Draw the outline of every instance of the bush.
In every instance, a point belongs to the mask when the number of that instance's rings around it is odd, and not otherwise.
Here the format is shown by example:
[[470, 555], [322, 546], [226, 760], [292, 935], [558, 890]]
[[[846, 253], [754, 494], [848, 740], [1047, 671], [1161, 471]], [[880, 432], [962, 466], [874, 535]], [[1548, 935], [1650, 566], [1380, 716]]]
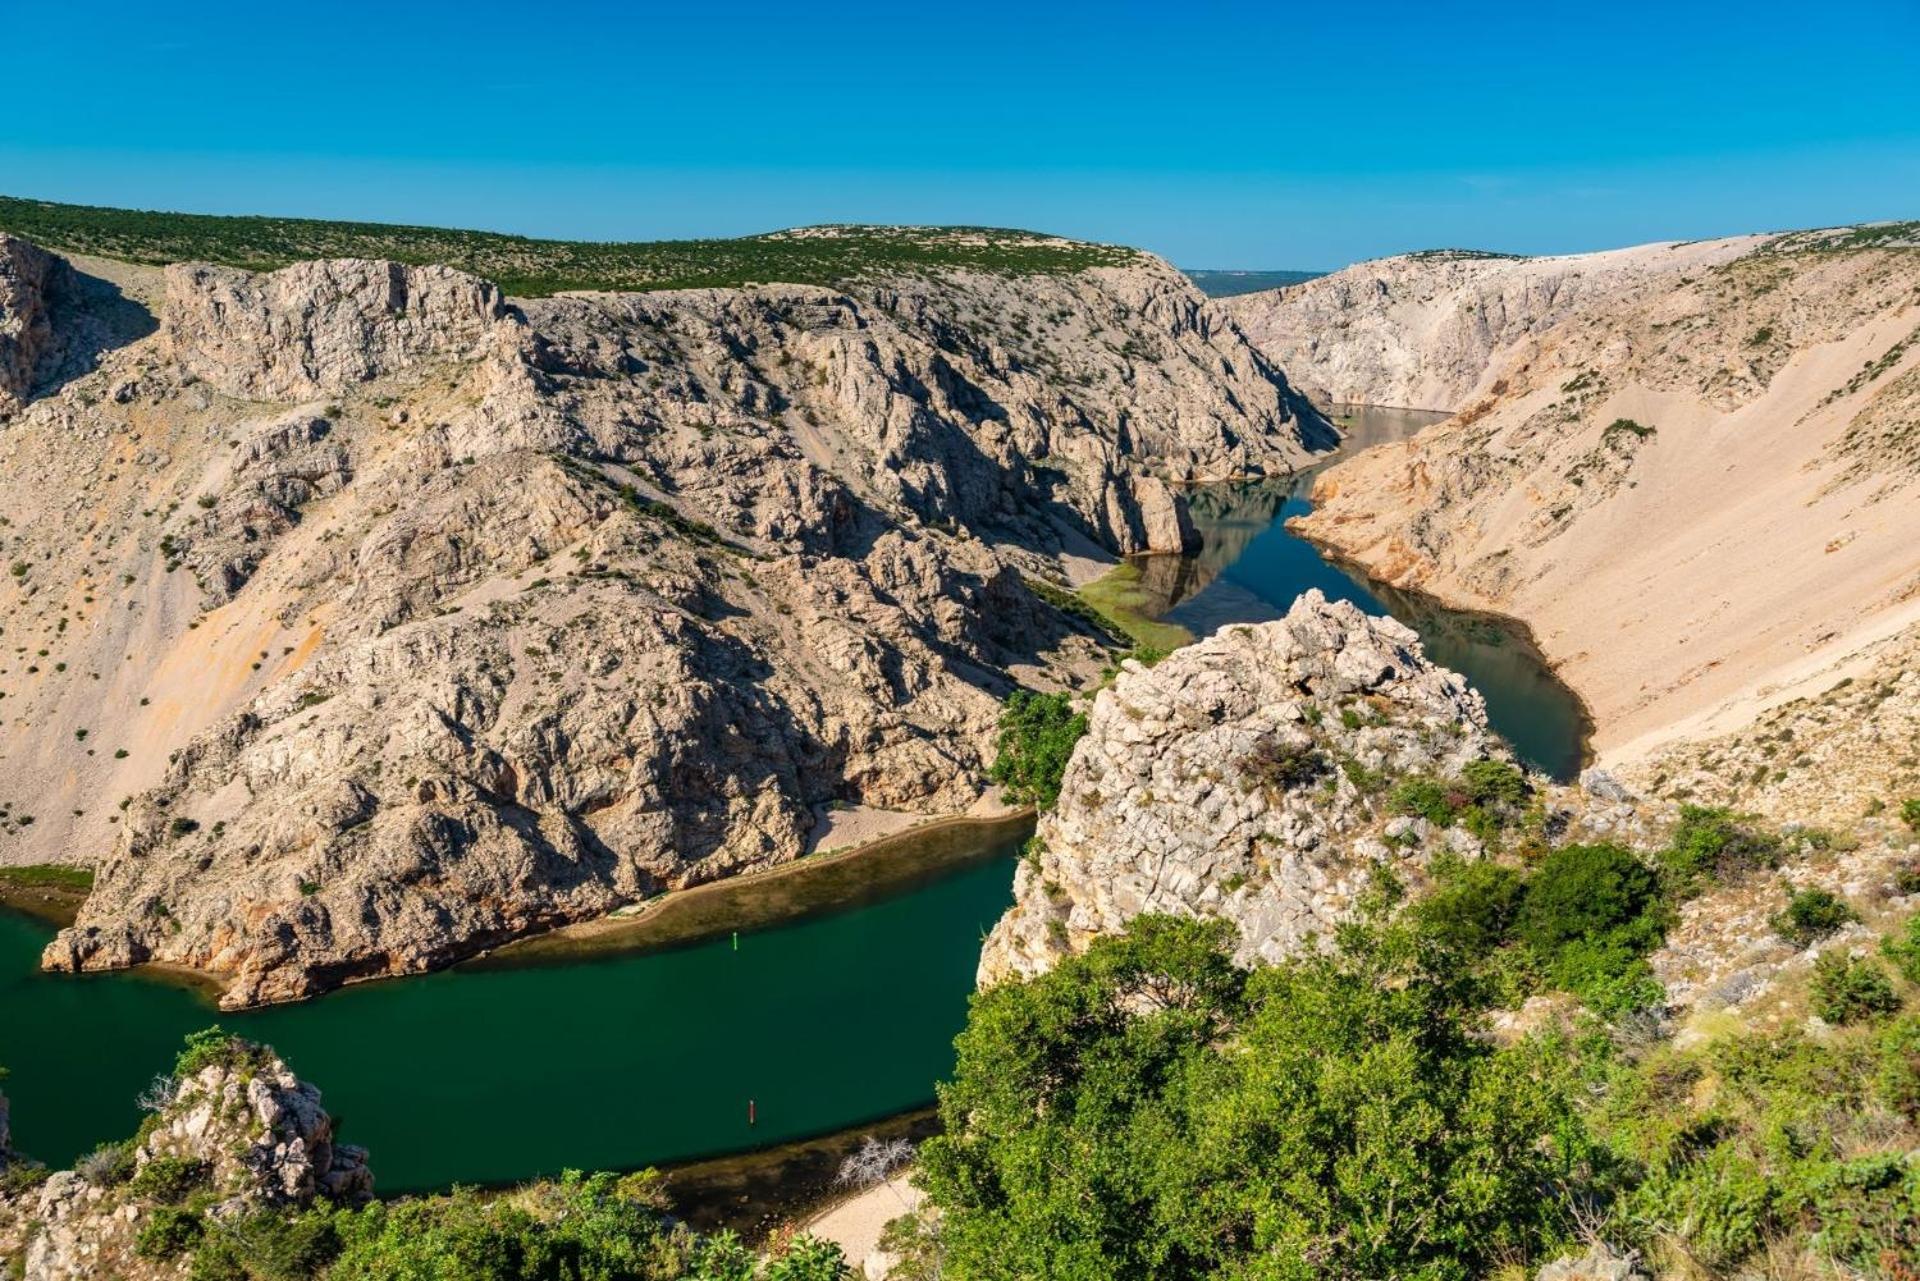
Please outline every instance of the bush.
[[1920, 984], [1920, 914], [1908, 918], [1901, 934], [1883, 939], [1882, 951], [1892, 961], [1900, 975], [1909, 982]]
[[1240, 974], [1228, 960], [1229, 933], [1217, 924], [1140, 917], [1123, 937], [1097, 939], [1087, 952], [1032, 980], [999, 984], [974, 996], [953, 1082], [939, 1093], [945, 1133], [921, 1148], [921, 1178], [939, 1212], [947, 1276], [1089, 1278], [1201, 1277], [1466, 1277], [1559, 1240], [1558, 1207], [1541, 1193], [1565, 1166], [1571, 1117], [1558, 1056], [1531, 1045], [1501, 1049], [1472, 1033], [1467, 986], [1447, 966], [1428, 966], [1396, 927], [1347, 928], [1338, 950]]
[[1902, 820], [1910, 829], [1920, 833], [1920, 798], [1909, 798], [1902, 803], [1900, 812]]
[[1086, 716], [1074, 709], [1072, 697], [1066, 693], [1045, 694], [1017, 689], [1010, 695], [1000, 721], [998, 753], [989, 773], [992, 780], [1005, 784], [1009, 800], [1049, 808], [1057, 802], [1063, 776], [1075, 745], [1087, 730]]
[[1681, 821], [1660, 861], [1675, 897], [1686, 897], [1699, 892], [1709, 883], [1728, 883], [1755, 869], [1777, 867], [1779, 860], [1778, 842], [1739, 823], [1726, 808], [1685, 805], [1681, 811]]
[[134, 1194], [162, 1202], [177, 1203], [185, 1200], [190, 1193], [207, 1183], [212, 1171], [206, 1162], [190, 1158], [159, 1156], [150, 1159], [133, 1177], [128, 1186]]
[[1876, 1090], [1883, 1103], [1912, 1121], [1920, 1122], [1920, 1016], [1907, 1015], [1889, 1024], [1881, 1034], [1879, 1062], [1876, 1075]]
[[1790, 893], [1787, 907], [1770, 918], [1770, 925], [1782, 937], [1803, 949], [1859, 918], [1846, 903], [1824, 888], [1810, 888]]
[[1495, 760], [1480, 760], [1469, 763], [1462, 771], [1462, 783], [1472, 803], [1487, 809], [1518, 807], [1525, 804], [1532, 792], [1523, 772], [1511, 763]]
[[134, 1251], [142, 1259], [165, 1261], [178, 1258], [196, 1245], [205, 1235], [205, 1222], [196, 1211], [163, 1204], [152, 1209], [136, 1235]]
[[1667, 915], [1657, 876], [1630, 851], [1613, 844], [1568, 845], [1550, 853], [1529, 882], [1515, 928], [1553, 983], [1611, 1011], [1646, 994], [1639, 960], [1662, 940]]
[[247, 1043], [227, 1033], [218, 1024], [186, 1035], [184, 1039], [185, 1047], [176, 1059], [173, 1074], [176, 1080], [187, 1078], [212, 1065], [219, 1064], [231, 1066], [254, 1048]]
[[1330, 767], [1326, 758], [1309, 745], [1292, 744], [1273, 734], [1260, 740], [1241, 762], [1243, 774], [1257, 782], [1284, 791], [1308, 784], [1328, 772]]
[[1414, 917], [1423, 934], [1444, 948], [1475, 959], [1484, 957], [1509, 939], [1525, 894], [1525, 882], [1518, 871], [1486, 859], [1469, 862], [1459, 860], [1435, 861], [1435, 887], [1413, 907]]
[[1424, 818], [1437, 827], [1449, 827], [1467, 800], [1465, 793], [1432, 778], [1413, 777], [1404, 780], [1395, 787], [1389, 798], [1389, 805], [1396, 813]]
[[1837, 950], [1822, 954], [1816, 961], [1811, 988], [1811, 1003], [1816, 1014], [1828, 1023], [1842, 1026], [1877, 1019], [1898, 1010], [1902, 1002], [1884, 971], [1870, 959], [1854, 959]]
[[102, 1144], [76, 1161], [73, 1169], [83, 1178], [97, 1187], [108, 1188], [123, 1184], [134, 1175], [136, 1167], [136, 1152], [134, 1143], [123, 1141]]

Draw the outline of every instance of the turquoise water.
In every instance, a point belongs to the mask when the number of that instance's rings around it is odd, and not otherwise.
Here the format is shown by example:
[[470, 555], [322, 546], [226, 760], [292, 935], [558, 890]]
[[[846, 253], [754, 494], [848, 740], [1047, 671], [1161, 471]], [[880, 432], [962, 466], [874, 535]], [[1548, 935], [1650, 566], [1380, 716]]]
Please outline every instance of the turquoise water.
[[319, 1085], [347, 1140], [368, 1146], [382, 1191], [516, 1180], [568, 1168], [625, 1168], [776, 1143], [856, 1125], [931, 1102], [934, 1082], [950, 1074], [983, 935], [1010, 903], [1014, 844], [1003, 841], [970, 865], [896, 896], [756, 933], [651, 954], [528, 968], [464, 969], [347, 989], [303, 1004], [222, 1016], [188, 990], [136, 975], [55, 976], [34, 969], [49, 926], [0, 910], [0, 1061], [10, 1068], [16, 1146], [55, 1166], [136, 1128], [139, 1089], [171, 1063], [185, 1033], [212, 1023], [276, 1047], [302, 1076]]
[[[1311, 472], [1284, 481], [1208, 488], [1193, 494], [1189, 507], [1205, 545], [1189, 558], [1154, 558], [1141, 563], [1147, 587], [1160, 600], [1159, 614], [1203, 636], [1226, 624], [1265, 621], [1282, 616], [1300, 594], [1317, 587], [1330, 599], [1347, 600], [1375, 616], [1392, 615], [1419, 632], [1429, 659], [1463, 674], [1485, 696], [1491, 725], [1509, 741], [1518, 756], [1562, 781], [1577, 774], [1584, 760], [1588, 722], [1583, 704], [1554, 674], [1523, 630], [1505, 619], [1447, 609], [1431, 599], [1376, 583], [1327, 560], [1314, 545], [1286, 531], [1285, 520], [1310, 511]], [[1406, 437], [1446, 415], [1352, 406], [1341, 421], [1348, 434], [1343, 454]]]

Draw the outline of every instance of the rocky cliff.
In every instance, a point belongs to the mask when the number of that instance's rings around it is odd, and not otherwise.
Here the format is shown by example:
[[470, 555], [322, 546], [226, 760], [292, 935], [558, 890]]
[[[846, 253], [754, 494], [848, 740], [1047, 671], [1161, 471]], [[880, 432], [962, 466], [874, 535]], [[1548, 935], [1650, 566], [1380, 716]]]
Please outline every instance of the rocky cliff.
[[0, 235], [0, 416], [17, 410], [38, 381], [53, 346], [53, 296], [68, 271], [65, 261], [26, 242]]
[[250, 1211], [299, 1209], [321, 1198], [346, 1207], [368, 1199], [373, 1185], [365, 1150], [334, 1141], [334, 1123], [313, 1086], [299, 1080], [273, 1052], [234, 1040], [209, 1051], [174, 1076], [157, 1078], [142, 1101], [152, 1112], [137, 1138], [99, 1150], [77, 1165], [11, 1194], [0, 1192], [0, 1254], [23, 1249], [24, 1281], [64, 1281], [113, 1276], [135, 1281], [184, 1275], [182, 1253], [215, 1223], [239, 1223]]
[[1328, 401], [1444, 411], [1457, 410], [1491, 385], [1508, 365], [1536, 350], [1545, 335], [1577, 315], [1617, 310], [1671, 285], [1677, 277], [1721, 265], [1755, 246], [1762, 238], [1664, 244], [1597, 253], [1533, 258], [1450, 250], [1429, 251], [1364, 262], [1299, 285], [1237, 297], [1224, 302], [1253, 342], [1309, 389]]
[[[1415, 633], [1391, 619], [1371, 619], [1346, 602], [1331, 603], [1311, 590], [1279, 622], [1226, 628], [1146, 669], [1132, 660], [1092, 704], [1087, 731], [1067, 768], [1058, 806], [1042, 818], [1031, 854], [1016, 873], [1016, 902], [987, 939], [980, 970], [982, 983], [1046, 969], [1059, 957], [1147, 912], [1220, 917], [1237, 926], [1241, 962], [1272, 961], [1328, 939], [1383, 867], [1417, 886], [1427, 860], [1439, 849], [1477, 856], [1482, 841], [1464, 829], [1392, 812], [1385, 793], [1391, 784], [1410, 778], [1454, 779], [1474, 761], [1509, 761], [1507, 750], [1487, 729], [1483, 700], [1460, 676], [1427, 662]], [[1630, 809], [1601, 805], [1583, 820], [1594, 830], [1616, 830], [1633, 822]]]
[[1296, 527], [1385, 581], [1523, 619], [1595, 716], [1602, 761], [1626, 761], [1710, 719], [1724, 728], [1750, 716], [1783, 686], [1920, 621], [1920, 446], [1914, 430], [1920, 385], [1920, 237], [1899, 226], [1671, 246], [1544, 262], [1432, 261], [1398, 259], [1382, 268], [1389, 295], [1429, 299], [1419, 316], [1455, 318], [1421, 327], [1360, 289], [1366, 266], [1326, 285], [1287, 323], [1395, 329], [1411, 365], [1322, 364], [1307, 377], [1331, 380], [1339, 394], [1457, 407], [1452, 421], [1332, 467], [1315, 485], [1315, 510]]
[[450, 270], [351, 260], [298, 264], [267, 275], [183, 264], [162, 271], [89, 261], [85, 271], [159, 318], [158, 332], [119, 345], [0, 424], [11, 658], [0, 678], [9, 732], [0, 802], [0, 860], [90, 862], [97, 884], [78, 921], [47, 950], [48, 965], [85, 970], [163, 959], [225, 976], [229, 1005], [301, 996], [355, 978], [419, 970], [552, 923], [597, 915], [651, 893], [796, 857], [829, 804], [947, 813], [980, 800], [999, 700], [1013, 684], [1089, 680], [1103, 659], [1092, 635], [1026, 586], [1104, 552], [1179, 549], [1190, 535], [1175, 483], [1291, 469], [1311, 441], [1291, 389], [1226, 319], [1165, 264], [1141, 257], [1071, 272], [897, 272], [848, 289], [785, 285], [504, 301], [488, 283]]

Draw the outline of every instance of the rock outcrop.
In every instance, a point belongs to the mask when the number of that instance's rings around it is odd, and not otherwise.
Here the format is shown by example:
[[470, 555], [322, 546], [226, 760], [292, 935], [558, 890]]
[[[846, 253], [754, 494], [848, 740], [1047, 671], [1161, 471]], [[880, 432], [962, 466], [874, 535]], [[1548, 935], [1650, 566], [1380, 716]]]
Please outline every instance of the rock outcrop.
[[1479, 842], [1457, 827], [1435, 832], [1423, 819], [1389, 816], [1378, 781], [1417, 775], [1449, 778], [1475, 759], [1507, 759], [1506, 749], [1487, 729], [1483, 699], [1458, 675], [1427, 662], [1415, 633], [1392, 619], [1372, 619], [1347, 602], [1332, 603], [1310, 590], [1279, 622], [1226, 628], [1146, 669], [1132, 660], [1094, 701], [1087, 730], [1066, 770], [1058, 806], [1043, 817], [1035, 839], [1037, 851], [1016, 872], [1016, 902], [987, 939], [979, 973], [983, 983], [1036, 972], [1144, 912], [1212, 916], [1235, 923], [1241, 962], [1273, 961], [1329, 938], [1383, 865], [1414, 881], [1434, 849], [1478, 852]]
[[1050, 276], [947, 271], [836, 290], [796, 286], [557, 297], [506, 305], [488, 284], [449, 270], [352, 261], [303, 264], [264, 276], [197, 266], [124, 276], [166, 324], [30, 406], [0, 435], [10, 635], [32, 655], [1, 676], [12, 746], [0, 795], [0, 860], [86, 860], [97, 879], [77, 922], [47, 949], [48, 966], [86, 970], [165, 960], [222, 975], [229, 1006], [293, 998], [358, 978], [418, 971], [529, 931], [600, 914], [653, 893], [797, 857], [833, 803], [933, 815], [982, 801], [1000, 698], [1015, 685], [1091, 681], [1105, 658], [1087, 627], [1028, 588], [1097, 552], [1180, 549], [1190, 539], [1179, 483], [1292, 469], [1318, 440], [1285, 380], [1173, 270], [1147, 259]]
[[[1420, 260], [1394, 260], [1392, 293], [1432, 298], [1424, 314], [1505, 318], [1470, 340], [1444, 327], [1409, 325], [1402, 337], [1421, 379], [1439, 370], [1444, 389], [1414, 396], [1406, 370], [1357, 374], [1340, 393], [1459, 408], [1453, 420], [1328, 468], [1315, 483], [1313, 512], [1294, 526], [1383, 581], [1525, 620], [1562, 677], [1592, 709], [1602, 760], [1628, 761], [1710, 717], [1724, 728], [1753, 713], [1771, 686], [1821, 668], [1920, 619], [1920, 457], [1911, 426], [1920, 366], [1920, 252], [1893, 227], [1664, 247], [1541, 263], [1434, 262], [1422, 284]], [[1360, 297], [1364, 266], [1321, 288], [1302, 324], [1349, 312], [1353, 325], [1391, 328], [1405, 319]]]
[[334, 1125], [314, 1087], [297, 1079], [283, 1061], [261, 1048], [233, 1041], [217, 1059], [181, 1077], [156, 1080], [147, 1100], [156, 1116], [124, 1150], [108, 1149], [22, 1193], [6, 1209], [23, 1218], [24, 1281], [65, 1281], [110, 1276], [136, 1281], [181, 1275], [182, 1261], [158, 1248], [157, 1218], [190, 1219], [193, 1226], [179, 1229], [180, 1239], [190, 1240], [196, 1226], [233, 1220], [256, 1208], [298, 1209], [322, 1197], [337, 1205], [355, 1205], [371, 1196], [372, 1182], [365, 1150], [334, 1141]]
[[370, 260], [345, 259], [300, 263], [266, 275], [204, 264], [178, 264], [167, 269], [163, 323], [178, 366], [231, 396], [259, 401], [294, 401], [337, 392], [431, 357], [457, 357], [475, 353], [504, 308], [500, 292], [494, 285], [450, 268]]
[[38, 379], [55, 346], [52, 294], [72, 275], [66, 261], [16, 237], [0, 234], [0, 419], [18, 410]]

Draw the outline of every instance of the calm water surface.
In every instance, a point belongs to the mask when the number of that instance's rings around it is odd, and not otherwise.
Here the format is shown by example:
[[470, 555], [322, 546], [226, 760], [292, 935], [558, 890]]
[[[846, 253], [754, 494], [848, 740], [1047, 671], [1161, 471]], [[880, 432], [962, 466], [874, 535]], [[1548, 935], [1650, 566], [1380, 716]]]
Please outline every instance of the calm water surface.
[[0, 910], [0, 1062], [10, 1067], [16, 1146], [55, 1166], [138, 1126], [135, 1098], [146, 1081], [170, 1065], [185, 1033], [212, 1023], [276, 1047], [302, 1076], [320, 1085], [348, 1140], [366, 1145], [382, 1191], [513, 1180], [573, 1168], [624, 1168], [770, 1144], [864, 1123], [931, 1102], [934, 1082], [949, 1075], [984, 933], [1011, 903], [1011, 868], [1018, 846], [1003, 836], [971, 862], [894, 896], [775, 928], [668, 951], [530, 968], [463, 969], [349, 989], [297, 1005], [219, 1016], [194, 993], [139, 975], [55, 976], [34, 970], [50, 926]]
[[[1376, 583], [1328, 561], [1312, 544], [1287, 532], [1283, 522], [1312, 509], [1307, 497], [1313, 478], [1311, 471], [1284, 481], [1204, 488], [1189, 497], [1194, 522], [1206, 542], [1196, 557], [1142, 557], [1143, 586], [1159, 600], [1159, 615], [1204, 636], [1225, 624], [1266, 621], [1283, 615], [1299, 594], [1317, 587], [1330, 599], [1349, 600], [1372, 615], [1393, 615], [1420, 634], [1430, 659], [1465, 675], [1486, 697], [1490, 721], [1522, 758], [1558, 778], [1571, 778], [1581, 767], [1588, 721], [1578, 698], [1556, 678], [1523, 630], [1508, 620], [1445, 609], [1429, 598]], [[1355, 406], [1341, 410], [1340, 425], [1348, 434], [1341, 454], [1408, 437], [1447, 415]]]

